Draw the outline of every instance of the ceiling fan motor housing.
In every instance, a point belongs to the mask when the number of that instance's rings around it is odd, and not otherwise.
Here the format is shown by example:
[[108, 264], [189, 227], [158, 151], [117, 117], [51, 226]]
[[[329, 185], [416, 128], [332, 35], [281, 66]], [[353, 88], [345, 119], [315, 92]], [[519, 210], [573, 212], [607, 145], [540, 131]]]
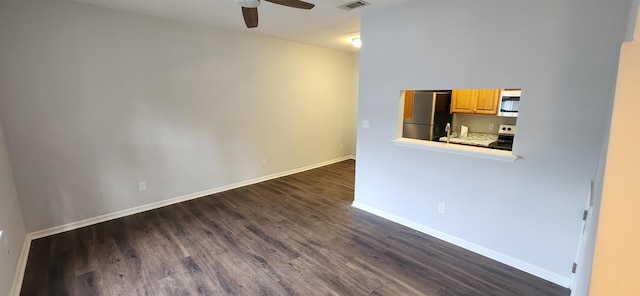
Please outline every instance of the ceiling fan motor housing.
[[236, 4], [237, 4], [242, 7], [253, 8], [255, 8], [259, 6], [260, 4], [260, 0], [234, 0]]

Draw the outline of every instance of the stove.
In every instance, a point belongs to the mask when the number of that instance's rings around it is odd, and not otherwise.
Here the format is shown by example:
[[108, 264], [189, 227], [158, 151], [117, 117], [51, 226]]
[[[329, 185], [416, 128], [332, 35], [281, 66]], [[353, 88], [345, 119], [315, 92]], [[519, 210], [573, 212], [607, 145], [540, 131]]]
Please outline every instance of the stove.
[[513, 140], [515, 135], [515, 131], [516, 125], [499, 125], [498, 140], [488, 145], [488, 148], [512, 151]]

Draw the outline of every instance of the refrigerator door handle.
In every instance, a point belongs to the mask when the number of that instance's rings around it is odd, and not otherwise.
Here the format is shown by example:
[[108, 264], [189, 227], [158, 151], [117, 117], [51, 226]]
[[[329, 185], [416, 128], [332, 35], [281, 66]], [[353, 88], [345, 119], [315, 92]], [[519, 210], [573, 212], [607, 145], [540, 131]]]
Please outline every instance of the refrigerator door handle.
[[[433, 126], [435, 123], [435, 116], [434, 116], [436, 108], [436, 102], [437, 94], [434, 92], [432, 93], [431, 106], [432, 104], [431, 108], [430, 125]], [[433, 128], [432, 128], [431, 135], [433, 135]]]

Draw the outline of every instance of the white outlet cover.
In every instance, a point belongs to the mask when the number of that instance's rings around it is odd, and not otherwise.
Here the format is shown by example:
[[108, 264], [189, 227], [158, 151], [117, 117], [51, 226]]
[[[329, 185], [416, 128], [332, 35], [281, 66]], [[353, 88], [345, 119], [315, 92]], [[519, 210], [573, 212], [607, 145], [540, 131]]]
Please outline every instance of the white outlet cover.
[[445, 213], [446, 209], [446, 207], [444, 203], [440, 203], [438, 208], [438, 212], [441, 213]]
[[363, 120], [362, 123], [362, 128], [368, 129], [370, 126], [370, 124], [368, 120]]

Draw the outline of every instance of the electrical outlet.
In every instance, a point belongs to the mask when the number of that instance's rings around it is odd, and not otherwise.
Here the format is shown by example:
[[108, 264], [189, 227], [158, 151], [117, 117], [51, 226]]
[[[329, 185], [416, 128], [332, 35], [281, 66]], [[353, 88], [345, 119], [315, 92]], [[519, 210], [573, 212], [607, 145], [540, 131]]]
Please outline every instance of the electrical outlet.
[[438, 207], [438, 211], [440, 214], [444, 214], [446, 209], [445, 206], [445, 204], [443, 203], [439, 203]]
[[494, 125], [495, 124], [491, 123], [489, 125], [489, 130], [493, 130], [494, 129]]
[[342, 143], [340, 145], [340, 150], [343, 150], [344, 147]]
[[139, 191], [143, 191], [146, 190], [146, 183], [145, 181], [141, 181], [140, 183], [139, 181]]
[[267, 166], [267, 159], [265, 158], [263, 159], [262, 160], [262, 166]]
[[362, 128], [368, 129], [370, 126], [370, 124], [368, 120], [362, 120]]

